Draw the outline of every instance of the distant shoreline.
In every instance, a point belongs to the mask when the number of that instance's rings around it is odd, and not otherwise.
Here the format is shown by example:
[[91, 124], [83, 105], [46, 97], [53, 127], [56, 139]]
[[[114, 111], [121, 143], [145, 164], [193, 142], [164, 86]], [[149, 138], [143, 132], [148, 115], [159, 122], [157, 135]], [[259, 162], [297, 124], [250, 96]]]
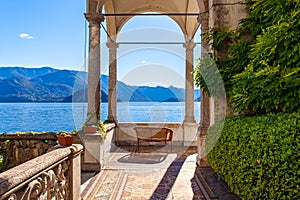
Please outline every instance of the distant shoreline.
[[[184, 103], [186, 101], [121, 101], [117, 103], [178, 103], [176, 102], [180, 103]], [[75, 102], [77, 101], [73, 102], [59, 101], [55, 102], [57, 101], [51, 101], [53, 102], [49, 101], [41, 102], [42, 101], [31, 102], [27, 101], [29, 102], [23, 102], [19, 101], [21, 102], [0, 102], [1, 103], [89, 103], [87, 102]], [[194, 103], [198, 103], [202, 101], [200, 101], [194, 101]], [[100, 102], [103, 103], [109, 103], [107, 102]]]
[[[39, 132], [45, 131], [46, 132], [50, 132], [79, 130], [86, 119], [88, 103], [40, 103], [30, 102], [24, 103], [0, 103], [0, 108], [1, 112], [0, 119], [1, 122], [0, 127], [0, 133], [7, 132], [26, 132], [30, 131]], [[181, 123], [184, 119], [185, 114], [184, 110], [185, 104], [184, 102], [124, 102], [122, 103], [118, 103], [117, 117], [119, 122], [142, 122]], [[106, 121], [108, 114], [108, 103], [101, 103], [101, 121]], [[195, 102], [194, 118], [199, 122], [200, 118], [201, 103]]]

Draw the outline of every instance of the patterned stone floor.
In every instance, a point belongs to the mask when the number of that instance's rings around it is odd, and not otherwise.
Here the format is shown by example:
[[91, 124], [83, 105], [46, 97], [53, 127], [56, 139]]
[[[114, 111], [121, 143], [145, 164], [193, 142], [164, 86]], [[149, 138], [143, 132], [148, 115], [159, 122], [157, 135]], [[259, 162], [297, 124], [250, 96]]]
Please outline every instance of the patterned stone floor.
[[133, 147], [123, 147], [122, 149], [118, 149], [110, 155], [107, 155], [107, 160], [104, 164], [104, 169], [90, 180], [82, 194], [83, 199], [98, 199], [104, 200], [108, 199], [112, 200], [116, 199], [127, 200], [150, 200], [172, 199], [185, 200], [194, 199], [196, 200], [205, 198], [195, 181], [196, 159], [196, 148], [173, 148], [173, 152], [166, 152], [166, 149], [162, 148], [158, 148], [154, 146], [143, 147], [140, 152], [134, 152]]

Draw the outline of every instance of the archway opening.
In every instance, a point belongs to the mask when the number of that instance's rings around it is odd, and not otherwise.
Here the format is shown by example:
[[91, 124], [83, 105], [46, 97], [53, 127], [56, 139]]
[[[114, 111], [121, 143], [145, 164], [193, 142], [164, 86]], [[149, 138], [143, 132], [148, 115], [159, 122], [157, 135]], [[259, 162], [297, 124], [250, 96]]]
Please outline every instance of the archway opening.
[[[116, 41], [119, 45], [117, 52], [117, 65], [118, 93], [117, 97], [118, 101], [117, 112], [119, 122], [182, 122], [184, 118], [185, 84], [186, 64], [185, 49], [183, 45], [185, 42], [185, 37], [177, 23], [167, 16], [134, 16], [125, 23], [118, 35]], [[195, 100], [194, 113], [197, 122], [200, 122], [200, 93], [198, 88], [195, 88], [194, 95]], [[197, 44], [194, 50], [194, 58], [198, 58], [200, 54], [200, 35], [199, 30], [195, 34], [195, 38], [194, 42]]]

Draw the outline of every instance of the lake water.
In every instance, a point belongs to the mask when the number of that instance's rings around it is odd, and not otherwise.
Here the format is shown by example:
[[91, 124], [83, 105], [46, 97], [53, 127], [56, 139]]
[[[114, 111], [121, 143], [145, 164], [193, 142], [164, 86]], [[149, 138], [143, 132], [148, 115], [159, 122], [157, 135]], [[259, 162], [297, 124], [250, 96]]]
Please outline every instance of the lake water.
[[[51, 131], [56, 132], [61, 130], [70, 131], [80, 128], [86, 117], [87, 107], [87, 103], [0, 103], [0, 133], [6, 132], [29, 131], [35, 131], [39, 132], [44, 131], [49, 132]], [[118, 103], [118, 120], [121, 122], [182, 122], [185, 114], [183, 102], [166, 102], [162, 103], [152, 102], [131, 102], [127, 103]], [[104, 121], [107, 117], [107, 103], [101, 103], [101, 120]], [[199, 122], [200, 120], [200, 102], [195, 103], [195, 119]]]

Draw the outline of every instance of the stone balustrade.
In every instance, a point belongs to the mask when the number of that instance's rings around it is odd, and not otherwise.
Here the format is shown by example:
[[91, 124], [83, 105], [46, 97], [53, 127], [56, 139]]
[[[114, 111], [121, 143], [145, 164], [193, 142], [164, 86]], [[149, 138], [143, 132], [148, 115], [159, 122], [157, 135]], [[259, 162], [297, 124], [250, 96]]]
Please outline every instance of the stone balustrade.
[[74, 144], [68, 147], [63, 147], [59, 145], [55, 146], [52, 151], [19, 165], [0, 174], [0, 200], [47, 199], [55, 199], [59, 200], [62, 199], [66, 200], [73, 199], [80, 199], [80, 174], [81, 170], [80, 163], [80, 155], [83, 149], [83, 146], [79, 144]]
[[[0, 172], [2, 172], [30, 160], [42, 155], [52, 150], [55, 145], [57, 145], [57, 138], [56, 133], [52, 132], [44, 133], [32, 133], [12, 133], [0, 135], [0, 160]], [[105, 136], [101, 134], [86, 134], [81, 131], [80, 130], [73, 140], [73, 144], [80, 144], [85, 146], [85, 150], [82, 156], [82, 163], [83, 167], [86, 171], [90, 171], [91, 165], [97, 165], [96, 170], [94, 169], [95, 167], [91, 171], [100, 171], [101, 167], [100, 163], [103, 158], [100, 154], [100, 144], [104, 148], [110, 145], [114, 132], [115, 124], [105, 124], [104, 128], [107, 133]]]

